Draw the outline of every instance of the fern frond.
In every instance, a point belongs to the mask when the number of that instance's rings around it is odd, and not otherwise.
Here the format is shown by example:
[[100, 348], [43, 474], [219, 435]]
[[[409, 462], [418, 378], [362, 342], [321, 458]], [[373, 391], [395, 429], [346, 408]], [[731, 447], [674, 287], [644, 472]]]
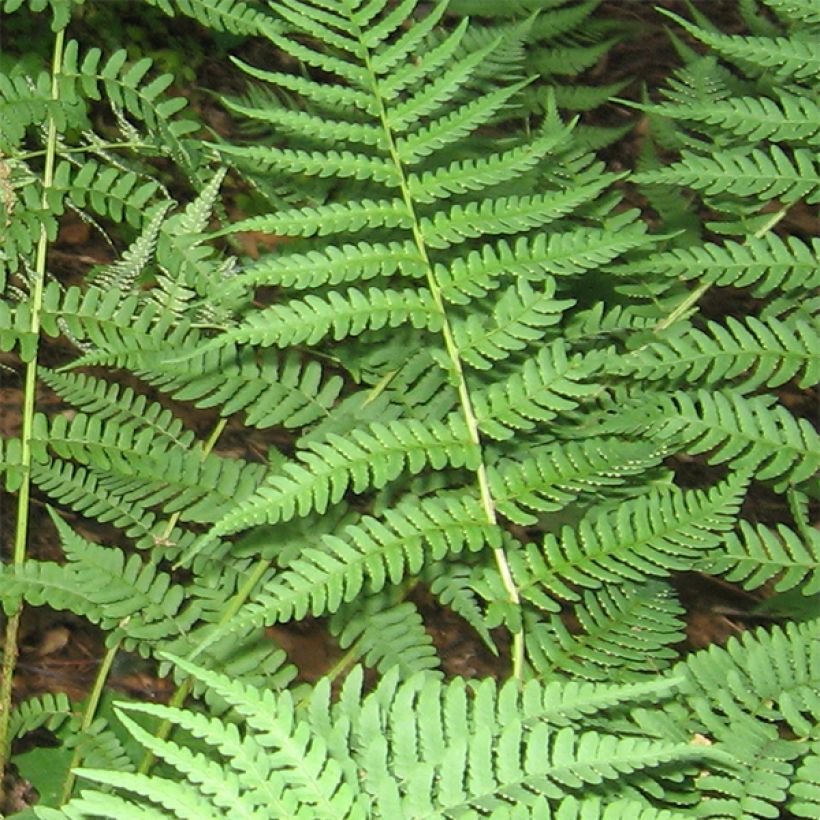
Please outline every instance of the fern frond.
[[492, 318], [472, 314], [462, 321], [453, 324], [453, 336], [462, 358], [468, 365], [483, 370], [489, 369], [510, 356], [513, 352], [525, 350], [528, 346], [543, 339], [546, 329], [560, 323], [564, 311], [574, 304], [574, 300], [555, 300], [555, 282], [550, 278], [545, 278], [542, 291], [535, 292], [525, 279], [506, 289], [499, 297], [494, 307]]
[[305, 237], [326, 235], [380, 227], [411, 227], [410, 215], [404, 202], [399, 199], [378, 201], [363, 199], [314, 207], [298, 208], [244, 220], [234, 224], [228, 229], [215, 233], [214, 237], [239, 231], [259, 231], [282, 236]]
[[417, 165], [432, 154], [465, 137], [484, 124], [506, 104], [527, 83], [524, 81], [510, 86], [504, 86], [465, 104], [451, 112], [412, 132], [400, 137], [396, 140], [396, 151], [398, 159], [405, 165], [409, 167]]
[[88, 375], [62, 372], [40, 368], [40, 378], [65, 401], [79, 409], [85, 414], [103, 420], [112, 420], [119, 425], [131, 423], [152, 431], [156, 440], [166, 439], [172, 445], [184, 448], [191, 446], [195, 436], [194, 432], [185, 428], [184, 423], [158, 402], [151, 402], [143, 395], [135, 393], [134, 389]]
[[9, 725], [9, 735], [13, 738], [18, 738], [43, 726], [53, 731], [69, 719], [72, 713], [72, 706], [67, 696], [63, 693], [48, 693], [43, 695], [30, 698], [16, 705], [11, 715]]
[[345, 438], [332, 433], [323, 439], [311, 441], [295, 458], [284, 465], [281, 472], [269, 476], [254, 497], [239, 505], [213, 528], [212, 536], [240, 530], [261, 522], [275, 523], [306, 515], [313, 509], [323, 513], [330, 504], [338, 503], [348, 489], [359, 493], [370, 487], [380, 488], [407, 469], [413, 475], [429, 464], [436, 470], [447, 466], [475, 468], [476, 451], [459, 416], [454, 416], [446, 422], [429, 422], [425, 424], [414, 420], [401, 420], [384, 424], [375, 423], [364, 429], [355, 429]]
[[764, 296], [775, 290], [792, 291], [805, 288], [811, 290], [820, 286], [820, 274], [815, 261], [820, 251], [820, 240], [813, 239], [810, 244], [794, 236], [783, 239], [772, 232], [760, 237], [749, 237], [742, 243], [729, 240], [722, 244], [708, 243], [698, 246], [661, 251], [635, 263], [628, 263], [613, 267], [614, 272], [627, 275], [637, 275], [658, 273], [671, 278], [681, 277], [687, 280], [698, 279], [720, 286], [752, 287], [755, 296]]
[[142, 377], [179, 401], [189, 401], [199, 408], [218, 407], [221, 415], [225, 416], [242, 411], [247, 425], [262, 428], [280, 425], [290, 428], [303, 427], [325, 417], [338, 400], [345, 381], [337, 374], [328, 374], [317, 361], [307, 361], [302, 357], [287, 353], [281, 357], [273, 351], [256, 352], [227, 345], [218, 349], [199, 351], [184, 361], [184, 366], [171, 363], [157, 363]]
[[481, 190], [507, 182], [510, 178], [532, 170], [543, 157], [567, 143], [571, 129], [566, 127], [546, 129], [532, 141], [492, 154], [475, 159], [470, 158], [454, 160], [448, 164], [432, 169], [425, 169], [422, 173], [412, 172], [407, 175], [407, 187], [414, 200], [421, 203], [430, 203], [456, 195]]
[[365, 292], [351, 287], [345, 294], [329, 290], [324, 298], [309, 294], [304, 300], [293, 300], [255, 312], [242, 324], [225, 332], [211, 343], [211, 348], [228, 344], [247, 343], [268, 347], [272, 346], [285, 347], [301, 344], [315, 345], [328, 336], [337, 340], [386, 327], [394, 328], [404, 323], [410, 323], [413, 327], [435, 331], [441, 327], [441, 315], [428, 291], [405, 289], [401, 291], [372, 287]]
[[420, 226], [424, 240], [431, 248], [446, 249], [485, 235], [504, 235], [517, 234], [542, 227], [568, 214], [580, 206], [596, 197], [617, 175], [597, 175], [594, 181], [579, 180], [577, 186], [565, 191], [529, 196], [512, 196], [454, 205], [446, 212], [440, 211], [432, 218], [425, 217], [420, 220]]
[[636, 183], [661, 184], [692, 187], [708, 196], [724, 194], [765, 200], [778, 199], [789, 204], [805, 197], [809, 203], [816, 202], [820, 185], [820, 168], [817, 164], [816, 153], [806, 148], [796, 148], [788, 154], [776, 145], [771, 145], [766, 148], [754, 148], [750, 151], [744, 148], [715, 151], [706, 156], [689, 151], [682, 152], [680, 161], [661, 169], [636, 174], [633, 178]]
[[241, 35], [256, 36], [273, 24], [272, 18], [256, 6], [240, 0], [146, 0], [151, 4], [157, 6], [172, 18], [179, 11], [209, 28]]
[[416, 245], [410, 241], [403, 242], [346, 244], [303, 253], [292, 253], [268, 257], [242, 270], [222, 286], [226, 297], [242, 289], [259, 286], [280, 286], [299, 289], [315, 288], [324, 285], [334, 285], [349, 281], [364, 281], [378, 277], [386, 278], [398, 275], [414, 279], [422, 279], [426, 271]]
[[785, 22], [813, 24], [820, 24], [820, 10], [818, 10], [812, 0], [762, 0], [769, 7]]
[[468, 550], [473, 552], [500, 544], [498, 530], [487, 522], [478, 499], [471, 494], [444, 493], [419, 499], [410, 497], [387, 510], [380, 517], [364, 516], [357, 522], [343, 527], [338, 534], [322, 536], [320, 546], [306, 546], [292, 563], [269, 582], [235, 620], [232, 626], [269, 624], [303, 618], [308, 611], [316, 616], [337, 610], [345, 602], [352, 601], [366, 587], [369, 592], [379, 592], [387, 584], [399, 584], [408, 574], [419, 574], [426, 562]]
[[628, 251], [648, 243], [645, 226], [633, 220], [630, 224], [618, 223], [603, 229], [585, 228], [537, 234], [533, 237], [521, 237], [512, 246], [502, 239], [495, 244], [485, 244], [480, 251], [472, 251], [452, 261], [449, 265], [437, 264], [434, 271], [447, 301], [457, 304], [466, 303], [468, 296], [479, 297], [500, 286], [507, 276], [542, 282], [545, 274], [565, 276], [582, 272], [606, 263]]
[[798, 320], [786, 322], [771, 318], [763, 322], [748, 316], [743, 323], [728, 316], [724, 325], [708, 321], [705, 331], [690, 327], [639, 350], [626, 359], [629, 372], [640, 378], [710, 384], [737, 381], [745, 393], [763, 385], [773, 389], [794, 378], [800, 388], [806, 388], [820, 381], [820, 335], [812, 324]]
[[[656, 489], [639, 498], [622, 502], [614, 512], [586, 515], [576, 527], [563, 526], [560, 536], [547, 532], [541, 548], [532, 544], [510, 555], [514, 576], [523, 597], [547, 611], [558, 612], [557, 597], [573, 602], [582, 599], [578, 588], [597, 589], [606, 583], [639, 582], [648, 578], [668, 575], [672, 571], [682, 571], [690, 567], [691, 560], [716, 547], [725, 532], [731, 529], [745, 492], [747, 478], [735, 476], [710, 490], [682, 492], [669, 489]], [[491, 585], [486, 598], [494, 598], [492, 577], [486, 576], [485, 581]]]
[[734, 391], [698, 392], [692, 395], [679, 391], [669, 395], [663, 403], [665, 419], [662, 436], [669, 434], [677, 437], [690, 454], [709, 452], [709, 464], [729, 462], [737, 471], [757, 466], [756, 476], [757, 480], [777, 482], [774, 487], [781, 487], [787, 483], [798, 484], [811, 478], [820, 467], [820, 437], [806, 420], [793, 417], [785, 407], [772, 405], [772, 401], [765, 397], [747, 397]]
[[187, 106], [185, 97], [168, 97], [165, 93], [174, 81], [171, 74], [163, 74], [146, 83], [145, 78], [152, 66], [152, 59], [143, 58], [130, 65], [126, 49], [117, 50], [103, 63], [101, 49], [92, 47], [81, 59], [78, 41], [70, 39], [66, 44], [63, 55], [63, 64], [58, 76], [60, 84], [59, 97], [72, 103], [81, 95], [90, 100], [100, 100], [104, 89], [106, 100], [112, 105], [145, 122], [149, 132], [157, 135], [154, 141], [161, 151], [169, 153], [186, 168], [192, 164], [189, 147], [184, 138], [200, 128], [195, 121], [179, 118], [178, 114]]
[[425, 574], [429, 581], [429, 591], [443, 605], [460, 617], [473, 628], [494, 655], [498, 655], [498, 650], [486, 625], [483, 614], [475, 594], [470, 585], [472, 570], [469, 566], [448, 561], [446, 564], [430, 564]]
[[395, 165], [389, 160], [349, 151], [306, 151], [265, 146], [234, 146], [221, 144], [213, 146], [229, 159], [232, 155], [254, 164], [257, 170], [272, 173], [283, 171], [295, 175], [304, 174], [310, 176], [348, 178], [361, 180], [371, 179], [389, 188], [398, 188], [400, 181]]
[[599, 367], [598, 358], [580, 355], [568, 356], [565, 341], [558, 339], [548, 346], [542, 347], [537, 357], [528, 359], [509, 377], [476, 394], [474, 400], [475, 413], [481, 432], [497, 440], [509, 439], [518, 432], [533, 430], [537, 423], [548, 421], [575, 408], [581, 399], [597, 392], [598, 387], [588, 382]]
[[173, 585], [169, 576], [133, 554], [127, 561], [121, 549], [101, 547], [83, 539], [55, 517], [69, 563], [61, 566], [50, 562], [28, 561], [18, 568], [14, 575], [4, 573], [3, 597], [4, 605], [20, 597], [34, 605], [41, 605], [45, 602], [54, 609], [70, 611], [100, 625], [106, 631], [123, 638], [125, 649], [147, 652], [147, 647], [159, 638], [177, 634], [190, 625], [185, 617], [179, 617], [185, 594], [181, 586]]
[[750, 143], [766, 140], [808, 145], [820, 145], [820, 106], [810, 98], [782, 91], [773, 99], [761, 96], [735, 97], [714, 102], [708, 106], [677, 104], [647, 105], [641, 106], [642, 110], [677, 119], [693, 121], [719, 127]]
[[500, 461], [489, 469], [488, 477], [498, 513], [522, 527], [537, 524], [539, 513], [557, 512], [573, 503], [584, 493], [598, 493], [600, 488], [613, 488], [621, 484], [631, 476], [641, 476], [660, 462], [663, 452], [645, 442], [630, 442], [610, 438], [547, 445], [530, 451], [527, 457]]
[[662, 10], [664, 14], [672, 19], [696, 38], [727, 59], [754, 66], [762, 72], [774, 68], [774, 74], [781, 79], [807, 80], [820, 74], [820, 48], [813, 40], [794, 37], [759, 37], [723, 34], [711, 32], [693, 24], [668, 10]]
[[127, 537], [140, 539], [150, 535], [156, 521], [156, 515], [148, 510], [137, 500], [110, 489], [99, 475], [76, 464], [58, 459], [50, 459], [47, 463], [35, 465], [32, 470], [32, 479], [37, 487], [53, 499], [58, 499], [60, 504], [88, 517], [92, 517], [103, 523], [110, 523], [121, 529]]
[[[171, 806], [173, 812], [201, 811], [200, 817], [217, 816], [210, 795], [235, 796], [238, 774], [240, 810], [252, 813], [257, 807], [303, 816], [351, 817], [451, 815], [494, 812], [499, 816], [550, 816], [551, 806], [561, 806], [561, 818], [675, 818], [674, 814], [654, 813], [640, 802], [637, 815], [624, 813], [627, 806], [634, 812], [637, 804], [614, 800], [614, 811], [604, 813], [589, 788], [605, 782], [613, 787], [629, 773], [650, 771], [665, 764], [712, 757], [704, 748], [637, 735], [618, 737], [567, 725], [567, 717], [607, 708], [606, 704], [662, 696], [662, 686], [580, 688], [575, 684], [548, 688], [534, 681], [527, 684], [525, 698], [514, 681], [497, 690], [490, 680], [470, 694], [462, 680], [445, 683], [420, 673], [403, 682], [389, 672], [368, 696], [361, 696], [362, 670], [353, 670], [337, 702], [331, 703], [329, 681], [323, 681], [312, 691], [306, 711], [296, 709], [290, 694], [256, 690], [173, 657], [174, 662], [232, 703], [243, 722], [242, 729], [184, 710], [153, 704], [122, 704], [121, 711], [166, 718], [206, 744], [209, 753], [191, 752], [173, 741], [155, 739], [126, 717], [125, 725], [151, 748], [185, 773], [171, 790], [166, 779], [118, 776], [104, 771], [82, 770], [80, 776]], [[87, 791], [66, 806], [73, 812], [91, 798], [106, 806], [102, 792]], [[553, 711], [566, 701], [556, 728], [540, 713]], [[218, 753], [225, 762], [221, 772], [208, 762]], [[523, 720], [518, 703], [528, 712]]]
[[[731, 639], [724, 650], [714, 646], [694, 656], [681, 669], [687, 675], [684, 691], [697, 717], [695, 730], [737, 751], [734, 764], [719, 767], [698, 781], [703, 790], [705, 816], [724, 816], [730, 806], [752, 817], [772, 817], [786, 798], [796, 759], [809, 750], [801, 739], [814, 732], [820, 720], [820, 699], [817, 694], [820, 672], [815, 648], [820, 624], [817, 619], [807, 623], [745, 633], [741, 639]], [[797, 736], [796, 741], [783, 738], [783, 724]]]
[[578, 621], [582, 632], [570, 632], [559, 616], [551, 616], [549, 622], [537, 624], [527, 631], [527, 649], [532, 665], [543, 678], [566, 674], [575, 678], [614, 682], [640, 679], [659, 672], [678, 656], [673, 646], [684, 638], [682, 610], [669, 586], [660, 582], [650, 582], [639, 587], [629, 584], [612, 586], [593, 592], [585, 590], [582, 601], [573, 608], [573, 615]]
[[432, 676], [440, 676], [439, 659], [431, 637], [415, 605], [407, 601], [392, 605], [377, 596], [354, 605], [347, 605], [336, 613], [330, 624], [331, 632], [336, 635], [341, 648], [347, 650], [351, 661], [361, 661], [369, 667], [384, 673], [393, 668], [398, 668], [401, 679], [405, 679], [417, 672], [426, 672]]
[[725, 575], [727, 580], [742, 584], [745, 589], [756, 589], [773, 580], [775, 592], [784, 592], [799, 585], [803, 594], [807, 596], [820, 592], [820, 532], [813, 528], [806, 529], [802, 535], [781, 524], [774, 529], [760, 524], [754, 527], [746, 521], [740, 521], [740, 535], [730, 534], [721, 548], [703, 559], [701, 565], [704, 571]]
[[53, 203], [52, 208], [59, 214], [63, 208], [56, 202], [60, 196], [70, 196], [73, 203], [80, 208], [89, 206], [101, 216], [108, 217], [117, 222], [125, 221], [133, 227], [142, 227], [148, 205], [161, 191], [160, 185], [154, 180], [142, 178], [132, 171], [121, 171], [115, 167], [101, 165], [94, 160], [88, 160], [73, 174], [73, 165], [67, 161], [60, 162], [55, 170], [54, 183], [49, 195]]
[[63, 131], [71, 125], [77, 127], [81, 108], [68, 102], [50, 99], [47, 74], [43, 73], [33, 78], [24, 74], [13, 75], [9, 72], [4, 72], [0, 77], [0, 148], [6, 156], [12, 156], [24, 138], [29, 127], [43, 122], [52, 117], [58, 130]]
[[797, 816], [810, 819], [820, 812], [820, 779], [817, 774], [820, 769], [820, 740], [813, 742], [811, 753], [805, 757], [803, 762], [796, 772], [790, 787], [790, 799], [788, 805], [789, 810]]

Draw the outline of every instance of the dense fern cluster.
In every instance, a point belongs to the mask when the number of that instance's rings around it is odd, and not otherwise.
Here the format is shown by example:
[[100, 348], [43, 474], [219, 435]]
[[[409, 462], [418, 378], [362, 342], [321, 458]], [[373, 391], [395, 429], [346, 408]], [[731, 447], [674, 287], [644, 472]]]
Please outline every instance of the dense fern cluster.
[[[693, 569], [765, 593], [818, 595], [820, 543], [808, 516], [820, 454], [816, 429], [781, 399], [784, 385], [810, 390], [818, 381], [817, 239], [801, 232], [798, 215], [819, 201], [817, 102], [820, 21], [809, 0], [741, 0], [737, 7], [749, 34], [724, 35], [703, 15], [670, 20], [683, 67], [640, 105], [650, 132], [637, 174], [612, 173], [594, 152], [620, 135], [577, 120], [624, 87], [565, 82], [600, 59], [624, 31], [598, 12], [599, 0], [523, 0], [507, 4], [405, 0], [150, 0], [162, 10], [264, 45], [269, 62], [236, 57], [248, 89], [223, 99], [246, 138], [206, 137], [150, 65], [65, 39], [74, 2], [51, 0], [55, 37], [53, 71], [30, 77], [23, 61], [0, 72], [0, 176], [6, 219], [1, 257], [0, 346], [25, 374], [22, 433], [0, 440], [0, 471], [22, 509], [0, 582], [7, 620], [2, 697], [9, 698], [21, 606], [68, 610], [103, 629], [107, 651], [94, 692], [80, 716], [65, 697], [39, 697], [2, 714], [1, 748], [44, 724], [64, 746], [44, 772], [41, 752], [15, 760], [43, 794], [37, 817], [482, 817], [633, 818], [813, 816], [820, 807], [818, 619], [757, 632], [681, 660], [684, 614], [672, 580]], [[496, 656], [509, 681], [447, 679], [417, 603], [419, 586], [466, 622]], [[49, 275], [46, 252], [67, 209], [126, 240], [117, 260], [68, 285]], [[298, 672], [264, 629], [322, 616], [346, 655], [315, 687], [293, 682]], [[180, 687], [169, 705], [99, 701], [107, 670], [124, 650], [154, 660]], [[49, 500], [64, 560], [42, 561], [25, 552], [30, 492]], [[219, 197], [227, 173], [255, 191], [264, 213], [230, 223]], [[754, 309], [718, 320], [700, 317], [698, 304], [715, 287], [752, 294]], [[219, 443], [227, 423], [269, 432], [264, 459], [241, 458]], [[748, 500], [761, 489], [782, 498], [791, 518], [773, 526], [754, 520]], [[67, 522], [69, 512], [114, 528], [111, 544], [95, 544]], [[236, 259], [235, 235], [268, 235], [272, 249], [254, 260]], [[39, 349], [54, 337], [75, 351], [62, 367], [44, 368]], [[34, 406], [36, 384], [57, 394], [69, 411], [49, 418]], [[179, 202], [159, 180], [170, 162], [192, 194]], [[103, 138], [91, 126], [101, 98], [120, 134]], [[716, 467], [699, 486], [684, 471], [692, 458]], [[188, 422], [200, 409], [215, 425], [203, 434]], [[655, 230], [634, 202], [649, 203]]]

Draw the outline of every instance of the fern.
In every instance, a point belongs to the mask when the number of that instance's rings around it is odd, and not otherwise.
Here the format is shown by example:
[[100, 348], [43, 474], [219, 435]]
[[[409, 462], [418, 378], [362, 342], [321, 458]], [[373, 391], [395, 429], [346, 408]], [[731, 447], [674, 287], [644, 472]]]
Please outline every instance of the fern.
[[[701, 12], [664, 17], [682, 64], [663, 90], [648, 88], [640, 104], [649, 125], [636, 172], [612, 169], [594, 153], [626, 133], [596, 108], [630, 83], [591, 84], [626, 28], [600, 0], [522, 0], [501, 4], [405, 0], [151, 0], [160, 12], [198, 22], [243, 55], [232, 63], [248, 86], [220, 101], [236, 120], [228, 135], [202, 130], [167, 76], [138, 54], [64, 39], [78, 2], [2, 0], [24, 22], [49, 7], [55, 33], [51, 69], [14, 52], [0, 62], [0, 350], [23, 384], [20, 427], [0, 436], [0, 473], [21, 506], [0, 587], [7, 623], [0, 691], [0, 760], [21, 759], [11, 741], [43, 727], [54, 734], [60, 763], [23, 766], [44, 797], [28, 814], [43, 817], [476, 817], [640, 818], [812, 816], [817, 800], [817, 619], [810, 613], [701, 652], [682, 653], [688, 615], [675, 590], [680, 574], [698, 572], [750, 591], [780, 620], [777, 596], [794, 594], [808, 608], [818, 591], [818, 542], [809, 514], [820, 457], [817, 434], [795, 393], [817, 386], [817, 244], [803, 227], [818, 199], [815, 10], [803, 0], [738, 0], [742, 31], [726, 35]], [[105, 653], [86, 705], [40, 696], [10, 710], [22, 607], [69, 612], [104, 635]], [[69, 210], [106, 235], [112, 260], [60, 281], [49, 273], [49, 248]], [[134, 652], [178, 687], [170, 703], [110, 702], [105, 677], [122, 651]], [[432, 598], [496, 655], [495, 678], [454, 676], [427, 603]], [[313, 617], [321, 620], [342, 653], [315, 683], [275, 642]], [[33, 500], [48, 505], [58, 533], [58, 555], [26, 550]], [[249, 260], [238, 235], [267, 234], [260, 257]], [[759, 520], [753, 505], [762, 484], [778, 518]]]

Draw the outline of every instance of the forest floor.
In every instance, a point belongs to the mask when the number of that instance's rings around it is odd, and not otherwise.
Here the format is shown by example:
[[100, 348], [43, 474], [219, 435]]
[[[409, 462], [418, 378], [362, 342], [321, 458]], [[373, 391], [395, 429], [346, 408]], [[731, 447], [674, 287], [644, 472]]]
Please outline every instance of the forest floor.
[[[22, 648], [15, 685], [15, 700], [49, 692], [65, 692], [74, 700], [85, 696], [104, 652], [102, 634], [78, 618], [42, 607], [27, 609], [23, 626]], [[752, 612], [761, 599], [727, 583], [692, 572], [679, 574], [673, 581], [686, 612], [686, 637], [679, 647], [681, 655], [714, 644], [722, 644], [730, 637], [765, 622]], [[663, 20], [653, 11], [653, 3], [610, 0], [600, 10], [642, 27], [640, 35], [624, 41], [581, 80], [614, 82], [623, 77], [636, 76], [657, 89], [676, 66], [676, 57], [663, 30]], [[508, 660], [492, 656], [470, 628], [421, 589], [415, 596], [448, 675], [505, 676]], [[271, 638], [285, 649], [305, 680], [313, 681], [330, 669], [341, 654], [321, 619], [270, 629]], [[68, 215], [49, 255], [49, 269], [59, 280], [70, 281], [93, 266], [111, 262], [112, 249], [76, 217]], [[163, 700], [170, 694], [170, 682], [157, 677], [151, 665], [135, 657], [124, 656], [117, 662], [109, 685], [130, 697]], [[603, 152], [608, 165], [616, 170], [633, 168], [645, 131], [635, 113], [613, 103], [595, 112], [594, 125], [635, 124], [629, 135]], [[30, 524], [31, 557], [60, 561], [58, 539], [43, 499], [35, 495]], [[270, 431], [249, 432], [237, 422], [227, 427], [218, 451], [260, 461], [270, 441]], [[19, 433], [22, 386], [19, 374], [0, 373], [0, 435], [13, 436]], [[752, 521], [771, 523], [790, 520], [781, 498], [758, 486], [751, 494], [743, 514]], [[213, 129], [230, 133], [233, 124], [208, 96], [195, 88], [178, 88]], [[707, 295], [702, 308], [711, 318], [745, 312], [744, 295], [715, 289]], [[204, 61], [198, 83], [207, 88], [230, 87], [236, 76], [228, 73], [224, 61]], [[781, 400], [807, 418], [816, 414], [818, 395], [788, 386], [781, 393]], [[713, 0], [698, 4], [728, 32], [739, 25], [732, 15], [737, 3]], [[674, 464], [681, 483], [691, 486], [702, 485], [710, 470], [701, 459]], [[62, 510], [82, 535], [102, 543], [111, 543], [112, 531]], [[15, 499], [0, 498], [0, 528], [5, 546], [14, 529]], [[207, 431], [214, 418], [176, 403], [174, 407], [199, 433]], [[64, 362], [69, 350], [58, 343], [45, 344], [41, 361], [50, 366]], [[38, 397], [38, 409], [50, 415], [67, 410], [45, 389]], [[621, 93], [637, 100], [642, 89], [634, 82]], [[672, 1], [660, 4], [684, 13], [685, 3]], [[248, 252], [255, 253], [254, 237], [248, 238]]]

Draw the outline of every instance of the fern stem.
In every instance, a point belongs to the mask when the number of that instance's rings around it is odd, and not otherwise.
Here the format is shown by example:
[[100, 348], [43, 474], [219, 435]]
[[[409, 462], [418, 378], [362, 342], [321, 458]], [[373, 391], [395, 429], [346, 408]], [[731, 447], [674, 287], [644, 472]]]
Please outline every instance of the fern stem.
[[[93, 723], [106, 682], [119, 648], [121, 641], [117, 640], [107, 651], [100, 665], [84, 711], [80, 729], [81, 734], [87, 732]], [[60, 800], [60, 806], [70, 799], [76, 780], [76, 776], [73, 771], [82, 761], [83, 751], [79, 743], [75, 748], [68, 771]], [[120, 623], [120, 627], [124, 627], [129, 619], [127, 618]]]
[[[26, 365], [22, 411], [21, 456], [22, 482], [19, 490], [12, 566], [17, 568], [25, 561], [30, 507], [33, 419], [34, 421], [38, 362], [38, 345], [35, 340], [34, 352]], [[18, 637], [22, 607], [20, 602], [8, 616], [3, 647], [2, 676], [0, 680], [0, 802], [3, 796], [3, 777], [10, 750], [9, 726], [13, 680], [18, 652]], [[29, 300], [31, 331], [36, 341], [39, 333], [49, 237], [44, 223], [38, 237], [31, 295]], [[48, 119], [48, 126], [43, 181], [43, 209], [48, 209], [47, 191], [53, 184], [57, 145], [57, 125], [53, 116]], [[56, 31], [52, 59], [51, 82], [51, 100], [59, 100], [59, 85], [58, 78], [63, 58], [64, 28]]]
[[[372, 92], [377, 105], [379, 118], [385, 137], [390, 157], [397, 170], [403, 200], [411, 217], [414, 242], [426, 269], [426, 280], [434, 302], [442, 322], [441, 332], [457, 389], [463, 417], [467, 426], [470, 442], [482, 453], [481, 439], [476, 418], [459, 351], [452, 330], [444, 302], [421, 230], [403, 166], [388, 119], [367, 48], [360, 39], [364, 53], [364, 60], [370, 80]], [[487, 523], [497, 526], [496, 512], [483, 455], [475, 472], [482, 506]], [[503, 547], [495, 547], [492, 552], [509, 601], [516, 608], [520, 607], [520, 597]], [[523, 628], [513, 631], [512, 666], [513, 677], [520, 680], [523, 676], [524, 652], [524, 641]]]

